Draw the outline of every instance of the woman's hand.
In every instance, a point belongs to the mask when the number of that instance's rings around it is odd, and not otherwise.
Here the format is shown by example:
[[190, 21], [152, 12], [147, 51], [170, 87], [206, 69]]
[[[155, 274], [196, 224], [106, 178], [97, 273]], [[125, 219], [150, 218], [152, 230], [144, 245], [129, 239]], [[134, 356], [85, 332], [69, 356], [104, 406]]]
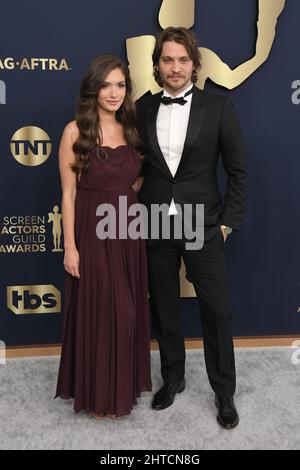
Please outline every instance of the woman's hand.
[[78, 251], [75, 247], [73, 248], [69, 248], [65, 249], [64, 264], [65, 269], [68, 273], [77, 278], [80, 278], [79, 267], [79, 255]]
[[132, 187], [135, 192], [138, 193], [140, 190], [144, 180], [144, 177], [139, 176], [136, 180]]

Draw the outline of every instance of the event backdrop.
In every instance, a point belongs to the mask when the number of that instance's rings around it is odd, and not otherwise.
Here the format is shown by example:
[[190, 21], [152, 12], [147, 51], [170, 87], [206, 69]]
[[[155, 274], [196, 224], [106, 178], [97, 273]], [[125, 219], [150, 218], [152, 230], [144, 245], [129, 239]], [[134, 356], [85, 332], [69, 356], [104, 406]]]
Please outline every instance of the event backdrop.
[[[300, 2], [296, 0], [160, 0], [61, 1], [14, 0], [0, 4], [0, 146], [1, 168], [0, 245], [0, 339], [10, 346], [61, 343], [63, 311], [63, 244], [61, 220], [61, 191], [58, 167], [58, 149], [61, 133], [66, 123], [74, 118], [74, 108], [81, 78], [90, 60], [103, 53], [112, 53], [129, 62], [137, 97], [149, 89], [154, 93], [158, 90], [151, 74], [151, 50], [155, 36], [163, 27], [180, 24], [189, 27], [196, 33], [204, 63], [197, 86], [211, 92], [231, 95], [235, 102], [245, 137], [249, 167], [249, 189], [247, 209], [240, 231], [232, 235], [225, 244], [235, 336], [296, 335], [300, 332], [299, 233], [300, 165], [299, 148], [300, 78], [298, 58]], [[200, 317], [192, 288], [182, 279], [182, 319], [186, 337], [201, 337]], [[220, 182], [224, 190], [224, 174], [220, 167]]]

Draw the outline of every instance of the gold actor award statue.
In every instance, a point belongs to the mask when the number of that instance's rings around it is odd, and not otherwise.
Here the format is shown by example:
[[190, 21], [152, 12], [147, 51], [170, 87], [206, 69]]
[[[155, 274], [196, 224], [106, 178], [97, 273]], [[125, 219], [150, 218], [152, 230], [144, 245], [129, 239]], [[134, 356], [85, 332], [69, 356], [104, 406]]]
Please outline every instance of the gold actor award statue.
[[[255, 53], [253, 57], [243, 63], [232, 69], [225, 63], [220, 58], [216, 53], [211, 50], [204, 47], [199, 47], [202, 60], [197, 83], [198, 88], [203, 89], [207, 78], [211, 80], [216, 84], [224, 87], [228, 89], [233, 89], [242, 83], [265, 62], [268, 57], [272, 47], [275, 36], [275, 32], [277, 20], [285, 5], [285, 0], [258, 0], [257, 38], [256, 43]], [[137, 99], [145, 93], [150, 90], [152, 94], [159, 92], [160, 88], [154, 79], [153, 75], [152, 56], [155, 40], [154, 36], [150, 35], [144, 35], [127, 39], [126, 46], [130, 72], [135, 86], [135, 99]], [[195, 0], [163, 0], [159, 12], [159, 24], [164, 29], [170, 26], [183, 26], [190, 29], [194, 24], [195, 12]]]
[[56, 204], [53, 208], [53, 212], [49, 212], [48, 215], [48, 223], [52, 223], [53, 225], [52, 229], [53, 241], [54, 249], [53, 247], [52, 252], [62, 252], [63, 250], [64, 249], [60, 248], [61, 236], [61, 226], [62, 216], [59, 212], [59, 208]]

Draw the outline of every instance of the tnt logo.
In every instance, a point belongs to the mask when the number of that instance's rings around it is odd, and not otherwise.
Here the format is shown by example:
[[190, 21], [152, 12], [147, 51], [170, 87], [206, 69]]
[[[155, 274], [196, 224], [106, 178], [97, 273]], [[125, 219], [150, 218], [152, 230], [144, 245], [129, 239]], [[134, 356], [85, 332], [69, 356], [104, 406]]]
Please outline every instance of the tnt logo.
[[15, 132], [11, 139], [10, 148], [12, 154], [16, 161], [25, 166], [36, 166], [45, 162], [48, 158], [51, 152], [52, 146], [49, 136], [43, 129], [33, 126], [28, 126], [22, 128]]
[[33, 285], [31, 286], [7, 286], [7, 307], [15, 314], [33, 314], [56, 313], [61, 312], [61, 296], [60, 291], [58, 291], [54, 285]]
[[0, 104], [6, 104], [6, 85], [4, 81], [0, 80]]

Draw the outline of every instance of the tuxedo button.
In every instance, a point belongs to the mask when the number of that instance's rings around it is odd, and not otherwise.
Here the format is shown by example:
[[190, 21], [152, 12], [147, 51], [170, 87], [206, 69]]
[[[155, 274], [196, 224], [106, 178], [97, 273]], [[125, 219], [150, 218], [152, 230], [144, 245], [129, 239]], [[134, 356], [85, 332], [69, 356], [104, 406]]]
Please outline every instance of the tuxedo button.
[[176, 184], [177, 182], [174, 178], [173, 180], [173, 184]]

